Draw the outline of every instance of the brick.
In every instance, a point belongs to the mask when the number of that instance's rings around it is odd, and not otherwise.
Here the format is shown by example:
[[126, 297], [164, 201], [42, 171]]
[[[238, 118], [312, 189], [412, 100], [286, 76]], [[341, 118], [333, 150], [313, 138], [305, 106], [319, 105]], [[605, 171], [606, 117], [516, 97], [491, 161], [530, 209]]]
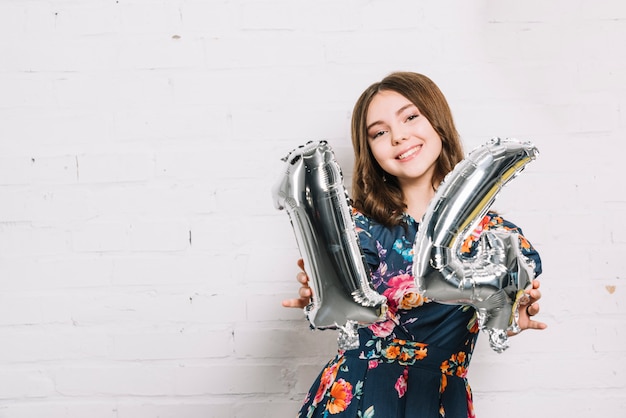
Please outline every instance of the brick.
[[269, 365], [250, 363], [244, 364], [240, 363], [225, 365], [213, 365], [209, 367], [181, 367], [175, 370], [174, 383], [176, 387], [176, 394], [180, 396], [230, 394], [276, 394], [287, 393], [288, 387], [285, 378], [286, 370], [278, 365]]
[[[202, 293], [188, 288], [178, 292], [160, 293], [154, 290], [139, 290], [131, 292], [123, 287], [116, 292], [106, 292], [87, 294], [78, 300], [74, 299], [69, 302], [73, 320], [80, 324], [115, 324], [131, 322], [135, 324], [153, 325], [161, 323], [181, 324], [198, 323], [212, 323], [218, 325], [228, 324], [244, 320], [245, 316], [245, 309], [244, 300], [231, 293], [220, 294]], [[228, 311], [228, 315], [223, 314]]]
[[233, 4], [229, 2], [206, 2], [199, 0], [192, 0], [179, 5], [179, 12], [183, 21], [184, 29], [190, 33], [197, 34], [208, 33], [215, 36], [225, 33], [232, 32], [236, 26], [236, 17], [238, 8]]
[[4, 108], [44, 106], [53, 106], [55, 103], [55, 97], [54, 82], [45, 75], [29, 73], [9, 73], [0, 80], [0, 88], [4, 93], [0, 99], [0, 107]]
[[0, 399], [25, 398], [31, 399], [42, 398], [53, 395], [54, 391], [54, 384], [53, 377], [43, 370], [37, 368], [27, 367], [12, 367], [4, 370], [0, 378]]
[[129, 182], [146, 180], [154, 176], [154, 156], [149, 154], [139, 153], [126, 153], [122, 154], [86, 154], [77, 156], [76, 167], [77, 177], [81, 183]]
[[[166, 77], [150, 74], [137, 75], [112, 73], [88, 73], [79, 72], [67, 74], [54, 80], [55, 97], [59, 106], [78, 107], [84, 106], [88, 108], [110, 109], [110, 103], [119, 103], [118, 108], [132, 108], [137, 106], [144, 100], [148, 100], [155, 105], [165, 105], [171, 96], [171, 88]], [[95, 97], [99, 98], [97, 102], [93, 102]]]
[[265, 30], [269, 29], [273, 31], [280, 30], [294, 30], [298, 27], [300, 22], [295, 18], [297, 17], [296, 8], [292, 5], [286, 5], [279, 1], [263, 1], [261, 2], [247, 3], [242, 6], [240, 14], [240, 28], [246, 30]]
[[[113, 271], [111, 278], [113, 284], [124, 286], [149, 285], [168, 285], [174, 282], [181, 286], [186, 286], [190, 284], [200, 285], [198, 284], [208, 285], [208, 280], [218, 269], [214, 266], [218, 260], [221, 266], [227, 257], [214, 257], [209, 255], [201, 256], [193, 256], [189, 255], [182, 257], [178, 254], [165, 257], [161, 252], [155, 254], [138, 254], [133, 257], [121, 257], [112, 261]], [[228, 288], [229, 283], [221, 283], [217, 281], [210, 281], [211, 289], [223, 291]]]
[[4, 109], [0, 108], [0, 132], [4, 140], [2, 146], [7, 154], [14, 154], [36, 158], [40, 155], [74, 155], [76, 143], [82, 141], [88, 131], [90, 140], [97, 142], [109, 140], [112, 124], [112, 113], [81, 108], [68, 109], [50, 108], [30, 108], [27, 113], [17, 108]]
[[160, 367], [141, 365], [122, 365], [105, 367], [93, 365], [89, 366], [72, 366], [62, 367], [54, 371], [55, 388], [62, 396], [79, 396], [77, 397], [124, 395], [131, 396], [163, 396], [173, 392], [175, 386], [169, 374], [173, 371], [168, 367]]
[[316, 354], [326, 354], [330, 360], [337, 352], [337, 331], [331, 330], [309, 330], [307, 323], [300, 323], [296, 329], [279, 329], [271, 327], [263, 327], [257, 326], [253, 328], [243, 326], [235, 328], [235, 349], [237, 356], [257, 358], [283, 358], [286, 352], [298, 352], [303, 358], [314, 354], [309, 347], [316, 346]]
[[241, 223], [240, 220], [227, 216], [222, 215], [218, 216], [209, 216], [196, 219], [191, 225], [193, 245], [195, 249], [226, 252], [232, 251], [240, 248], [241, 245], [245, 245], [245, 241], [247, 226]]
[[127, 38], [125, 42], [118, 45], [116, 52], [116, 60], [123, 69], [174, 69], [196, 68], [203, 66], [204, 55], [203, 51], [204, 43], [195, 38], [178, 35], [175, 27], [168, 31], [161, 30], [160, 33], [144, 35], [140, 34]]
[[280, 286], [278, 290], [275, 286], [271, 286], [267, 285], [268, 291], [272, 292], [272, 295], [263, 294], [259, 293], [246, 301], [246, 309], [247, 317], [250, 321], [261, 322], [266, 321], [289, 320], [301, 322], [301, 327], [306, 328], [304, 312], [300, 309], [284, 308], [281, 304], [282, 299], [289, 299], [297, 297], [297, 291], [298, 287], [294, 276], [294, 280], [290, 294], [287, 289], [284, 293], [279, 294], [273, 293], [284, 287], [288, 286]]
[[[13, 258], [4, 260], [0, 265], [0, 280], [5, 291], [12, 291], [27, 292], [37, 290], [48, 292], [54, 289], [79, 288], [84, 289], [109, 285], [112, 281], [113, 269], [113, 261], [100, 258], [98, 256], [81, 258], [73, 255], [66, 255], [65, 257], [55, 258], [57, 257], [33, 259]], [[57, 293], [53, 297], [60, 297]]]
[[111, 221], [107, 222], [93, 222], [86, 224], [72, 232], [72, 246], [75, 252], [102, 252], [125, 251], [129, 250], [130, 244], [129, 238], [130, 232], [130, 226], [127, 222], [121, 221]]
[[0, 7], [0, 26], [9, 33], [17, 34], [23, 32], [26, 20], [27, 12], [27, 7], [21, 4], [13, 3], [3, 3]]
[[216, 69], [273, 67], [287, 65], [296, 62], [302, 66], [319, 64], [324, 62], [324, 50], [316, 38], [308, 36], [298, 36], [295, 49], [293, 38], [273, 33], [256, 32], [256, 47], [252, 47], [245, 36], [237, 35], [226, 37], [212, 37], [204, 42], [204, 54], [206, 58], [206, 66], [210, 69]]
[[232, 331], [228, 329], [217, 330], [199, 329], [183, 325], [175, 329], [163, 330], [159, 332], [151, 331], [134, 332], [125, 334], [115, 333], [112, 337], [113, 342], [112, 353], [112, 358], [120, 360], [136, 360], [193, 359], [228, 357], [232, 352]]
[[0, 174], [7, 184], [23, 185], [26, 184], [49, 184], [51, 183], [72, 184], [76, 183], [76, 158], [71, 156], [45, 157], [41, 158], [36, 155], [29, 156], [3, 157], [0, 161], [1, 168]]
[[130, 249], [136, 251], [182, 251], [186, 249], [190, 246], [189, 237], [189, 228], [186, 222], [176, 221], [137, 221], [130, 224]]
[[[488, 364], [478, 361], [475, 357], [470, 369], [470, 381], [475, 390], [493, 392], [519, 392], [529, 391], [538, 388], [545, 390], [563, 389], [578, 390], [592, 384], [596, 387], [606, 389], [622, 387], [618, 377], [623, 374], [621, 367], [613, 367], [606, 355], [596, 356], [595, 365], [583, 366], [581, 370], [585, 372], [585, 379], [580, 379], [578, 374], [568, 371], [566, 367], [562, 369], [563, 375], [568, 378], [563, 382], [557, 385], [549, 380], [551, 373], [549, 364], [553, 364], [553, 354], [547, 357], [537, 356], [511, 360], [507, 357], [494, 359], [493, 356], [497, 353], [490, 353], [491, 357]], [[575, 362], [581, 362], [584, 357], [575, 353], [569, 354], [561, 353], [561, 362], [568, 364]], [[511, 374], [514, 368], [534, 376], [534, 381], [523, 379], [507, 379]]]
[[121, 26], [125, 33], [136, 34], [143, 34], [162, 33], [168, 31], [175, 33], [179, 30], [183, 23], [182, 18], [181, 5], [172, 3], [162, 3], [146, 9], [146, 3], [138, 2], [140, 3], [120, 3], [115, 5], [118, 13]]
[[266, 418], [281, 417], [289, 417], [293, 416], [298, 412], [301, 405], [300, 401], [287, 400], [285, 401], [270, 399], [269, 400], [246, 402], [238, 402], [235, 411], [235, 417], [262, 417]]
[[297, 399], [303, 402], [306, 394], [307, 394], [313, 384], [327, 364], [333, 357], [332, 355], [325, 358], [319, 358], [316, 362], [294, 365], [294, 391], [300, 395]]
[[0, 223], [0, 253], [6, 256], [17, 256], [21, 254], [28, 254], [31, 256], [66, 254], [69, 244], [69, 238], [65, 231], [53, 227], [42, 225], [35, 225], [20, 222], [13, 224], [9, 223], [3, 224]]
[[171, 401], [168, 403], [164, 401], [144, 401], [117, 405], [117, 414], [116, 418], [151, 418], [155, 417], [164, 418], [178, 418], [182, 416], [186, 418], [212, 418], [235, 417], [235, 406], [232, 402], [216, 401], [218, 400], [198, 401], [189, 400], [187, 401]]
[[[221, 145], [217, 145], [212, 148], [212, 152], [199, 152], [194, 148], [188, 150], [174, 149], [163, 152], [156, 155], [156, 163], [157, 171], [161, 177], [181, 180], [209, 178], [213, 179], [213, 182], [205, 192], [207, 198], [214, 194], [214, 189], [220, 185], [220, 180], [230, 175], [237, 174], [235, 169], [225, 169], [219, 161], [223, 161], [225, 155], [233, 155], [233, 150]], [[208, 201], [207, 206], [201, 209], [201, 212], [209, 212], [211, 208]], [[219, 125], [215, 124], [214, 127], [219, 132]], [[226, 124], [226, 116], [222, 121]]]
[[41, 332], [27, 329], [23, 329], [18, 332], [12, 331], [12, 335], [6, 335], [6, 331], [1, 332], [6, 336], [5, 344], [0, 347], [3, 361], [15, 363], [27, 363], [61, 361], [69, 359], [73, 361], [93, 361], [107, 357], [111, 346], [110, 337], [96, 330], [90, 330], [68, 329], [68, 327], [50, 326], [44, 326], [44, 323], [40, 323]]
[[[569, 416], [580, 414], [589, 416], [596, 413], [609, 414], [622, 409], [625, 403], [624, 395], [617, 390], [604, 390], [600, 393], [585, 396], [584, 391], [574, 390], [544, 390], [527, 392], [525, 395], [531, 399], [535, 408], [540, 411], [550, 411], [554, 403], [554, 399], [563, 399], [563, 405], [560, 410]], [[525, 413], [519, 407], [519, 393], [515, 392], [494, 394], [475, 392], [475, 398], [476, 414], [488, 418], [496, 418], [501, 416], [504, 409], [508, 410], [507, 415], [516, 418], [523, 418]], [[579, 402], [582, 396], [586, 398], [584, 403]]]
[[69, 317], [64, 309], [51, 309], [51, 301], [44, 296], [19, 293], [8, 293], [1, 298], [0, 311], [0, 324], [7, 325], [36, 325], [53, 322], [62, 321], [67, 321]]
[[92, 5], [76, 4], [54, 5], [53, 12], [55, 33], [63, 34], [67, 36], [88, 35], [100, 35], [108, 33], [116, 32], [120, 30], [119, 3], [101, 3]]
[[[24, 36], [18, 44], [5, 40], [0, 45], [6, 53], [7, 60], [3, 60], [0, 68], [6, 71], [89, 71], [115, 68], [114, 62], [117, 62], [118, 50], [113, 38], [109, 35], [89, 37], [73, 37], [65, 38], [44, 33], [42, 37]], [[49, 23], [53, 24], [53, 12], [50, 17]]]
[[352, 1], [348, 1], [339, 3], [326, 0], [314, 3], [300, 5], [296, 10], [298, 14], [298, 27], [319, 32], [349, 32], [358, 30], [361, 22], [360, 18], [361, 14], [357, 12], [358, 2]]
[[44, 416], [70, 418], [78, 418], [88, 416], [92, 418], [117, 418], [116, 406], [117, 402], [107, 401], [71, 401], [66, 399], [62, 401], [30, 402], [27, 401], [23, 403], [13, 402], [11, 404], [0, 407], [0, 417], [23, 418], [28, 418], [38, 416]]
[[[153, 108], [149, 110], [143, 108], [131, 107], [123, 109], [116, 113], [114, 130], [117, 137], [127, 142], [151, 140], [155, 138], [162, 140], [175, 140], [181, 138], [192, 141], [196, 141], [200, 138], [210, 138], [210, 142], [205, 142], [204, 146], [218, 139], [224, 139], [224, 133], [226, 129], [228, 120], [224, 118], [223, 108], [216, 113], [214, 107], [186, 106], [188, 107], [173, 107]], [[210, 155], [207, 149], [203, 155]], [[199, 152], [197, 148], [193, 148], [195, 152]]]

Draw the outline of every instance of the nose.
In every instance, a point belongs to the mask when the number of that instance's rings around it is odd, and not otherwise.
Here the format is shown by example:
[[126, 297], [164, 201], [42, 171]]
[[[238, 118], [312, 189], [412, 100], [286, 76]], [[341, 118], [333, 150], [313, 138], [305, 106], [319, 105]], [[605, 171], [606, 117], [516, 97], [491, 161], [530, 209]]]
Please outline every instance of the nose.
[[398, 128], [392, 130], [391, 141], [392, 141], [392, 145], [397, 145], [401, 143], [407, 139], [408, 137], [405, 129], [400, 128], [402, 127], [396, 127]]

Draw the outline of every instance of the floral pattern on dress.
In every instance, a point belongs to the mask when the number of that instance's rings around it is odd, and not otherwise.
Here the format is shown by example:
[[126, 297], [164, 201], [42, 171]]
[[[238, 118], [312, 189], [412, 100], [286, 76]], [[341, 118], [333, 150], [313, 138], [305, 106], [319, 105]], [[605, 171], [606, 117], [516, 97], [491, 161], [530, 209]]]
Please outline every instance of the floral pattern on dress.
[[399, 376], [394, 387], [396, 389], [399, 398], [402, 398], [406, 393], [408, 385], [408, 367], [406, 367], [403, 371], [402, 375]]
[[[439, 304], [425, 299], [419, 292], [412, 276], [413, 244], [419, 224], [409, 216], [405, 214], [405, 224], [397, 227], [384, 227], [357, 211], [353, 215], [363, 254], [370, 268], [372, 285], [377, 292], [387, 297], [388, 307], [385, 320], [359, 329], [360, 347], [354, 350], [341, 351], [322, 371], [310, 389], [298, 417], [305, 418], [375, 418], [401, 415], [407, 418], [435, 417], [456, 418], [474, 418], [472, 392], [466, 378], [470, 361], [479, 333], [478, 320], [475, 309], [469, 306]], [[461, 248], [464, 254], [471, 256], [475, 254], [481, 234], [486, 230], [500, 228], [520, 233], [522, 253], [534, 262], [536, 275], [541, 274], [541, 260], [531, 244], [523, 237], [520, 229], [497, 214], [489, 212], [479, 223], [475, 231], [466, 239]]]
[[329, 398], [328, 402], [326, 406], [327, 411], [331, 414], [336, 414], [345, 410], [349, 405], [352, 400], [353, 395], [352, 392], [352, 386], [348, 381], [347, 383], [344, 379], [340, 379], [335, 382], [332, 385], [329, 392]]

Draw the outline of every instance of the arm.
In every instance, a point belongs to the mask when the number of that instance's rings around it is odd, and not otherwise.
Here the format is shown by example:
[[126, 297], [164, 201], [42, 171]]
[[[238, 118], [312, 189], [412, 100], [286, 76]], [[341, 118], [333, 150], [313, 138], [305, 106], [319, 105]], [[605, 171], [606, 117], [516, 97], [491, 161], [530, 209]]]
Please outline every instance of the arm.
[[[462, 250], [470, 255], [474, 254], [476, 243], [482, 231], [486, 229], [499, 228], [519, 233], [520, 235], [520, 244], [523, 254], [535, 263], [535, 277], [539, 276], [542, 272], [542, 263], [539, 254], [529, 241], [525, 238], [521, 229], [514, 224], [502, 218], [495, 212], [489, 212], [487, 216], [483, 219], [476, 232], [466, 240]], [[522, 330], [529, 329], [533, 329], [542, 330], [548, 327], [546, 324], [532, 319], [532, 317], [538, 314], [540, 310], [540, 306], [538, 301], [541, 297], [540, 287], [540, 283], [536, 278], [532, 283], [532, 287], [526, 291], [530, 298], [528, 302], [519, 308], [519, 315], [518, 324]], [[509, 332], [509, 336], [515, 335]]]
[[[532, 287], [526, 291], [530, 298], [527, 304], [520, 306], [518, 323], [522, 331], [526, 329], [531, 329], [542, 330], [547, 328], [547, 324], [532, 319], [532, 317], [538, 314], [540, 310], [540, 306], [538, 301], [541, 297], [540, 284], [539, 280], [534, 279], [532, 283]], [[505, 220], [502, 221], [505, 228], [513, 230], [520, 233], [521, 243], [523, 253], [535, 262], [535, 269], [536, 277], [542, 273], [542, 266], [541, 259], [538, 253], [529, 241], [524, 238], [523, 233], [520, 228]]]

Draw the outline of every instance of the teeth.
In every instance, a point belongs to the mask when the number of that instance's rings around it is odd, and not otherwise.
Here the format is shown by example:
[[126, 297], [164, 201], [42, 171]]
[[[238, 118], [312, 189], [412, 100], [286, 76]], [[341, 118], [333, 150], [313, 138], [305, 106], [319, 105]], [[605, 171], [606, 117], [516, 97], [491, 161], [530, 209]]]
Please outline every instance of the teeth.
[[417, 152], [419, 147], [415, 147], [398, 156], [397, 158], [401, 160], [406, 158], [412, 155]]

